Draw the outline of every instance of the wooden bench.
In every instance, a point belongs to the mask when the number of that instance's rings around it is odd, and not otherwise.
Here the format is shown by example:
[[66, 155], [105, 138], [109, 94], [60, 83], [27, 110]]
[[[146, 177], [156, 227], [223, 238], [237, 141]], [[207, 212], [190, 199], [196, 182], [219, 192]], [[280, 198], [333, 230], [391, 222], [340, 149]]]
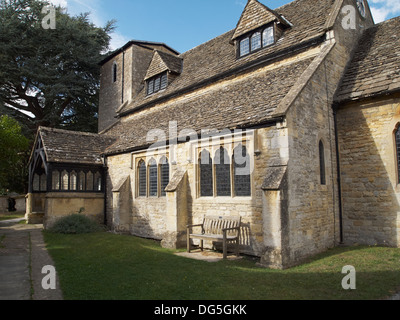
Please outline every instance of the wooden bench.
[[[240, 229], [241, 225], [241, 217], [228, 217], [208, 216], [204, 216], [202, 224], [192, 225], [187, 225], [187, 250], [189, 254], [191, 250], [190, 245], [190, 239], [196, 239], [201, 241], [200, 247], [203, 252], [204, 241], [208, 241], [223, 242], [223, 258], [226, 259], [227, 257], [227, 246], [229, 242], [235, 242], [236, 246], [235, 252], [238, 257], [239, 255]], [[193, 233], [191, 229], [196, 228], [201, 228], [201, 233]]]

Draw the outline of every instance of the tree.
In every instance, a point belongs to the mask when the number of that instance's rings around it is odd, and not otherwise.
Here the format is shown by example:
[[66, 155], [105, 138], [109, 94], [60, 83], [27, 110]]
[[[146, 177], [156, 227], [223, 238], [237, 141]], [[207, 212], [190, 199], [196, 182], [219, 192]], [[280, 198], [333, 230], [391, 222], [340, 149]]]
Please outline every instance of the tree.
[[27, 179], [27, 169], [26, 162], [29, 151], [29, 141], [22, 133], [20, 123], [8, 116], [4, 115], [0, 117], [0, 193], [3, 193], [8, 190], [24, 193]]
[[44, 28], [42, 24], [47, 17], [48, 11], [42, 9], [50, 4], [43, 0], [0, 0], [0, 99], [9, 114], [34, 131], [40, 126], [61, 127], [74, 130], [91, 131], [97, 131], [97, 117], [99, 82], [100, 68], [99, 63], [108, 49], [110, 38], [110, 34], [114, 28], [114, 21], [108, 22], [104, 28], [99, 28], [89, 22], [88, 13], [73, 17], [64, 12], [62, 8], [56, 7], [55, 29]]

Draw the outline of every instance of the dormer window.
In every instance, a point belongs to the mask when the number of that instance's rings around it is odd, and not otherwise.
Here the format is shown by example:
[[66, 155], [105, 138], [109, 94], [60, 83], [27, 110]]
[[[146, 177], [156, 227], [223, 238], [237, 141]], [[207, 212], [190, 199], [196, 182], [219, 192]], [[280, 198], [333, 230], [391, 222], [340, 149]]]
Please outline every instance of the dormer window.
[[162, 74], [151, 78], [147, 80], [147, 95], [151, 95], [152, 94], [160, 91], [166, 88], [168, 83], [168, 81], [167, 72], [166, 72]]
[[244, 37], [239, 40], [239, 57], [242, 57], [257, 51], [263, 48], [271, 45], [275, 43], [274, 26], [270, 25], [271, 26], [261, 28], [253, 32], [248, 34]]

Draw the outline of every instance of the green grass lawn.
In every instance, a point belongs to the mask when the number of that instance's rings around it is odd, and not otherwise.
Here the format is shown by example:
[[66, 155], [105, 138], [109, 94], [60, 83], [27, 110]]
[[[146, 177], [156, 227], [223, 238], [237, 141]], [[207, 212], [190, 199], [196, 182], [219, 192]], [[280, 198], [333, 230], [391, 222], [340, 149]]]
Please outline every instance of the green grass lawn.
[[[217, 300], [254, 300], [349, 299], [381, 299], [392, 295], [400, 285], [400, 249], [376, 247], [362, 247], [336, 248], [317, 256], [304, 265], [287, 270], [273, 270], [257, 267], [255, 260], [247, 259], [211, 263], [174, 256], [174, 251], [161, 248], [159, 242], [128, 236], [115, 235], [110, 233], [100, 233], [81, 235], [63, 235], [44, 232], [45, 240], [56, 267], [65, 299], [70, 300]], [[357, 273], [357, 289], [348, 291], [342, 289], [341, 283], [344, 276], [341, 272], [345, 265], [355, 266]]]
[[0, 221], [10, 220], [15, 219], [23, 218], [25, 217], [25, 213], [23, 212], [24, 213], [19, 212], [15, 213], [1, 213], [0, 211]]

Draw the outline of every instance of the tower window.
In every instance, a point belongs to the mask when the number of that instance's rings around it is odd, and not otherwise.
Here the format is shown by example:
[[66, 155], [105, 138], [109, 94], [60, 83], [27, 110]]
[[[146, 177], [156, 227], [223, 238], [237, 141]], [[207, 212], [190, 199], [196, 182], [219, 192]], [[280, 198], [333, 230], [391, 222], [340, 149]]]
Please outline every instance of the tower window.
[[322, 141], [322, 139], [319, 143], [319, 151], [320, 169], [320, 181], [321, 185], [326, 185], [326, 177], [325, 160], [325, 156], [324, 145]]
[[117, 74], [118, 70], [117, 63], [114, 62], [112, 72], [112, 78], [114, 84], [117, 80]]

